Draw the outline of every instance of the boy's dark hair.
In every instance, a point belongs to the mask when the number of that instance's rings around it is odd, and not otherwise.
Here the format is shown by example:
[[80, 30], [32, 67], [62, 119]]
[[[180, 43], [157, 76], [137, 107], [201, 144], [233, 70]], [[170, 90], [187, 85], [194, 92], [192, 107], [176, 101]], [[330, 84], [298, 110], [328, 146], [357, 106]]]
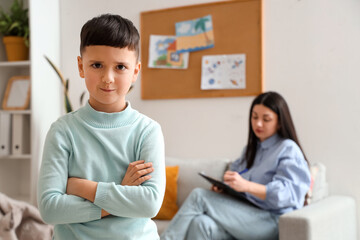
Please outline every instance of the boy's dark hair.
[[270, 109], [276, 113], [278, 117], [279, 128], [277, 132], [280, 137], [293, 140], [300, 148], [304, 156], [306, 161], [308, 161], [302, 149], [297, 136], [289, 108], [284, 98], [279, 94], [275, 92], [270, 91], [261, 94], [254, 99], [251, 106], [249, 116], [249, 129], [248, 142], [246, 151], [245, 156], [245, 160], [247, 164], [247, 168], [250, 169], [254, 162], [257, 147], [258, 139], [255, 134], [252, 128], [251, 122], [252, 114], [253, 109], [255, 105], [260, 104]]
[[85, 47], [95, 45], [102, 45], [121, 48], [126, 48], [127, 46], [129, 50], [135, 51], [136, 58], [139, 59], [139, 41], [140, 37], [138, 32], [136, 28], [131, 21], [118, 15], [104, 14], [87, 21], [84, 25], [81, 30], [80, 36], [81, 40], [80, 47], [80, 54], [82, 54], [85, 48]]

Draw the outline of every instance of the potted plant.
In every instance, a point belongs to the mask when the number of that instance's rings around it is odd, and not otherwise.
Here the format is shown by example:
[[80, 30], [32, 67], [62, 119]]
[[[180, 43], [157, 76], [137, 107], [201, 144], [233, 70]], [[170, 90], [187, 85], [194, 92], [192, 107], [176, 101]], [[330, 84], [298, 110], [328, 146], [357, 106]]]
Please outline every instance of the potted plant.
[[[8, 61], [14, 61], [27, 60], [29, 53], [28, 47], [29, 43], [29, 27], [28, 12], [28, 8], [24, 8], [23, 0], [14, 0], [8, 14], [0, 7], [0, 32], [3, 36], [3, 41], [5, 45]], [[12, 52], [15, 51], [15, 53]]]

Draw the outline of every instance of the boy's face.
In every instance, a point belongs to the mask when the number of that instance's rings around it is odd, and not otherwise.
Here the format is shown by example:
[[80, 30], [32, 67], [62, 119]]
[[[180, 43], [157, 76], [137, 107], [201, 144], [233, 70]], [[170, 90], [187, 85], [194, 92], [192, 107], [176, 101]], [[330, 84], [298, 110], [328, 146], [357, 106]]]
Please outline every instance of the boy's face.
[[118, 112], [123, 110], [126, 106], [125, 97], [132, 83], [135, 82], [140, 71], [140, 62], [137, 61], [134, 50], [133, 52], [127, 48], [118, 48], [107, 46], [95, 46], [86, 46], [81, 56], [78, 57], [78, 65], [80, 77], [85, 79], [86, 86], [89, 92], [89, 103], [95, 110], [105, 112]]

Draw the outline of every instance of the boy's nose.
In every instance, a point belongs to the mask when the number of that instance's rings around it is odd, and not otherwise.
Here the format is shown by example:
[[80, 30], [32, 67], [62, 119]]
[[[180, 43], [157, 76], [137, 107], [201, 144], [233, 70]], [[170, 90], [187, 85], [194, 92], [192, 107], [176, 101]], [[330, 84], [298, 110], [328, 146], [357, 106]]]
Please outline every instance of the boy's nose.
[[102, 78], [102, 82], [107, 83], [107, 84], [110, 83], [114, 82], [114, 77], [112, 72], [110, 71], [106, 71], [103, 76]]

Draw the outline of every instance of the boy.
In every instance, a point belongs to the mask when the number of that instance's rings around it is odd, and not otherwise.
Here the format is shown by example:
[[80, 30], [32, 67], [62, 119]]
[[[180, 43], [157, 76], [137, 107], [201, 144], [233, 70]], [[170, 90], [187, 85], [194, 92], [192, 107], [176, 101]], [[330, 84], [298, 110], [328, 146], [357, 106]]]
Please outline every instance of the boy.
[[54, 240], [83, 239], [147, 239], [159, 239], [155, 223], [150, 218], [155, 216], [160, 208], [163, 199], [165, 187], [164, 145], [162, 132], [159, 124], [131, 108], [130, 102], [126, 102], [125, 97], [131, 85], [136, 79], [140, 70], [139, 53], [139, 35], [132, 22], [117, 15], [106, 14], [90, 20], [82, 27], [80, 53], [78, 60], [79, 76], [84, 78], [89, 95], [88, 103], [78, 110], [62, 117], [52, 124], [46, 139], [38, 186], [38, 204], [40, 212], [45, 222], [55, 225], [54, 232]]

